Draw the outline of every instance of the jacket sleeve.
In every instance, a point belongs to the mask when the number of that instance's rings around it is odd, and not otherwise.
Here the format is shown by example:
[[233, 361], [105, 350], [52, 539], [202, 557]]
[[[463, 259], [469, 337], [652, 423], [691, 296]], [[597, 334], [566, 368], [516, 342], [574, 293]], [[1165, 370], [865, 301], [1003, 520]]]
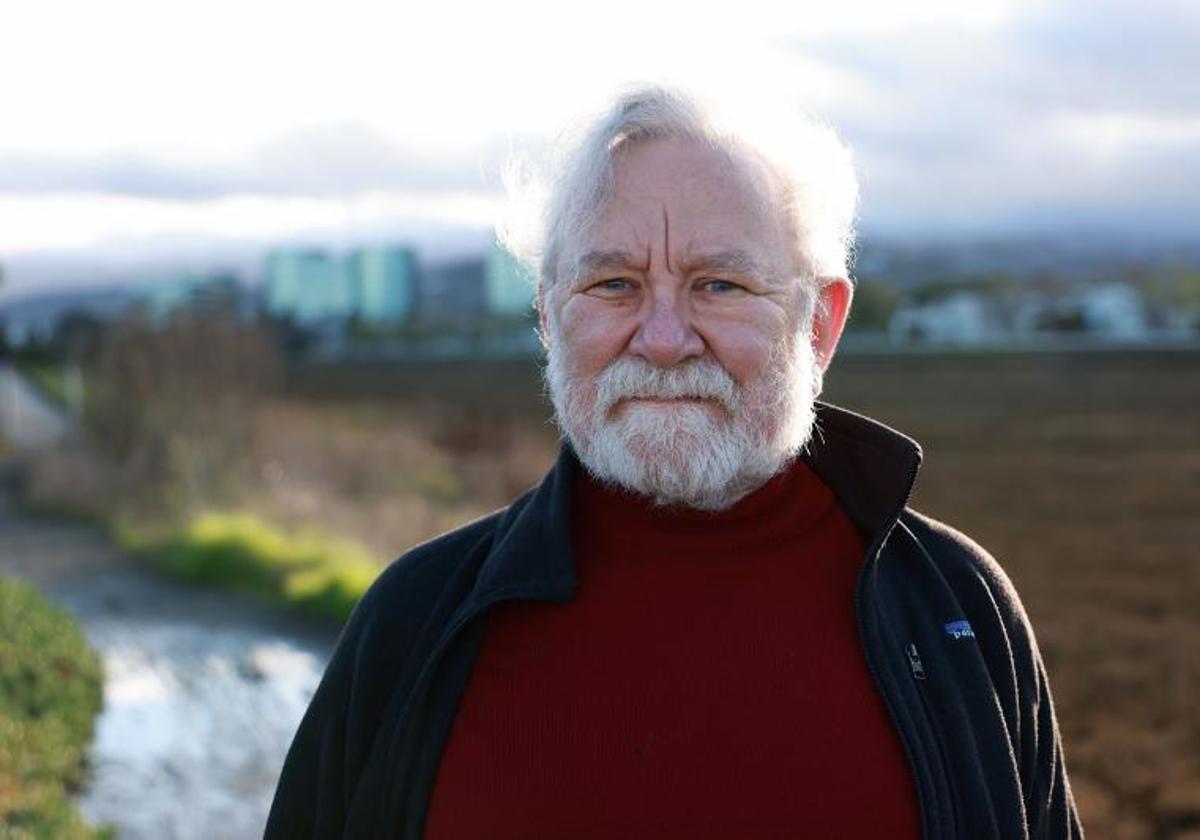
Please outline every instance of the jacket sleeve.
[[362, 602], [344, 628], [316, 691], [292, 741], [277, 785], [264, 836], [268, 840], [300, 838], [341, 838], [354, 782], [347, 742], [351, 693], [354, 689], [354, 660], [359, 657], [367, 611]]
[[943, 565], [943, 570], [955, 583], [955, 591], [975, 605], [975, 616], [990, 615], [999, 627], [993, 635], [1004, 643], [986, 657], [1007, 723], [1009, 740], [1017, 766], [1025, 812], [1026, 834], [1032, 840], [1060, 840], [1084, 837], [1068, 778], [1061, 736], [1051, 694], [1047, 671], [1029, 618], [1011, 580], [994, 558], [984, 549], [961, 532], [913, 510], [910, 522], [931, 540], [939, 544], [939, 556], [956, 559]]
[[300, 838], [342, 838], [353, 802], [394, 696], [402, 696], [420, 662], [422, 645], [448, 615], [470, 584], [473, 566], [460, 560], [484, 552], [495, 516], [485, 518], [413, 549], [388, 566], [367, 590], [348, 619], [316, 691], [294, 737], [283, 767], [266, 826], [265, 840], [296, 840]]
[[1021, 699], [1023, 724], [1020, 735], [1018, 757], [1021, 769], [1029, 837], [1035, 840], [1058, 840], [1062, 838], [1082, 838], [1083, 832], [1069, 782], [1060, 732], [1052, 699], [1047, 672], [1031, 626], [1011, 584], [1005, 579], [1009, 595], [1016, 602], [1012, 605], [1014, 626], [1011, 631], [1019, 682], [1018, 695]]
[[344, 627], [319, 684], [294, 737], [283, 766], [265, 831], [266, 840], [305, 838], [341, 838], [354, 795], [376, 739], [381, 720], [444, 578], [444, 557], [433, 544], [427, 544], [390, 564], [365, 592]]

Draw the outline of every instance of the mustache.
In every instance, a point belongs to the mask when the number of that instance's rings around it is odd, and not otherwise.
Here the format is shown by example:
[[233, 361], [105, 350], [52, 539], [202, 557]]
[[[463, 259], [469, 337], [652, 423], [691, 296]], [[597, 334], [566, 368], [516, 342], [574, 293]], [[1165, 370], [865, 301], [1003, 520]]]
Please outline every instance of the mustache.
[[742, 397], [741, 389], [726, 370], [712, 359], [698, 359], [669, 368], [657, 367], [640, 358], [625, 358], [617, 361], [607, 367], [596, 380], [597, 393], [596, 408], [605, 414], [621, 400], [633, 398], [661, 399], [682, 398], [714, 399], [732, 414], [740, 408]]

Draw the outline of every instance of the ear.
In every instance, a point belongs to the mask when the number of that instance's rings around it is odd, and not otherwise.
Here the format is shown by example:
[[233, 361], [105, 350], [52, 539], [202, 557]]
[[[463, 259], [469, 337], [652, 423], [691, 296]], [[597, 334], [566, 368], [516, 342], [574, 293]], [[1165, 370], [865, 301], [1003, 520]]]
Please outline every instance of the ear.
[[823, 373], [828, 368], [844, 329], [849, 313], [854, 288], [846, 277], [818, 277], [817, 282], [819, 287], [817, 303], [813, 318], [812, 341], [817, 363]]

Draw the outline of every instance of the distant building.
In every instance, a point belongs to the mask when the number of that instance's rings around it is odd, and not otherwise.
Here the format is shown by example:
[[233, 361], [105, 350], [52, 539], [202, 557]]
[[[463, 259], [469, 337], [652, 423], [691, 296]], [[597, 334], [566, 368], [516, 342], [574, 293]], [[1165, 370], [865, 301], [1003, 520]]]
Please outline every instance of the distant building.
[[150, 317], [161, 324], [178, 311], [183, 310], [208, 314], [220, 313], [242, 318], [248, 314], [246, 298], [236, 277], [228, 273], [188, 274], [143, 286], [135, 296], [134, 302], [142, 305]]
[[364, 322], [372, 325], [397, 324], [409, 318], [413, 312], [417, 289], [417, 261], [413, 251], [404, 247], [382, 246], [356, 249], [349, 254], [346, 261], [346, 271], [349, 287], [350, 311]]
[[310, 326], [323, 321], [347, 318], [351, 311], [351, 295], [345, 264], [322, 250], [310, 249], [288, 249], [271, 252], [267, 257], [265, 280], [265, 302], [267, 313], [277, 317], [287, 317], [302, 325]]
[[1053, 294], [1027, 294], [1018, 304], [1013, 320], [1013, 334], [1020, 339], [1032, 339], [1070, 335], [1112, 341], [1139, 341], [1148, 338], [1151, 332], [1150, 320], [1144, 300], [1136, 289], [1120, 282], [1079, 287]]
[[995, 340], [1002, 335], [1002, 330], [993, 312], [979, 295], [965, 292], [955, 294], [920, 305], [900, 306], [891, 317], [888, 330], [891, 340], [896, 343], [917, 343], [978, 344]]
[[518, 316], [531, 313], [534, 303], [534, 276], [531, 270], [497, 242], [493, 242], [485, 259], [485, 305], [490, 314], [502, 316]]
[[224, 311], [233, 314], [245, 314], [246, 295], [239, 281], [233, 274], [221, 273], [203, 277], [191, 290], [189, 306], [199, 312], [213, 312]]
[[1122, 341], [1139, 340], [1145, 338], [1149, 330], [1146, 308], [1142, 296], [1134, 289], [1121, 283], [1109, 283], [1087, 289], [1080, 293], [1078, 303], [1086, 330], [1113, 340]]
[[150, 318], [159, 322], [165, 321], [172, 313], [186, 305], [190, 298], [191, 287], [194, 280], [190, 277], [180, 277], [152, 283], [142, 288], [136, 299], [145, 309]]
[[483, 259], [476, 258], [448, 263], [427, 269], [422, 273], [418, 296], [417, 317], [423, 322], [430, 325], [467, 324], [478, 322], [487, 309], [485, 291], [485, 263]]

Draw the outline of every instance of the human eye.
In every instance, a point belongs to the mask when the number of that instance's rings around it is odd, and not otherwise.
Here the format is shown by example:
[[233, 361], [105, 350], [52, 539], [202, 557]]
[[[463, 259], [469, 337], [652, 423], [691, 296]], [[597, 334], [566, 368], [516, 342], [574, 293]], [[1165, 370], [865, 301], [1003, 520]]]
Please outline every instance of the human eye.
[[744, 291], [744, 287], [739, 284], [732, 281], [720, 279], [708, 279], [701, 282], [700, 287], [703, 291], [720, 295], [727, 295], [740, 291]]
[[628, 293], [634, 289], [634, 282], [628, 278], [618, 277], [601, 279], [597, 281], [590, 286], [587, 291], [590, 293], [606, 297], [613, 297]]

